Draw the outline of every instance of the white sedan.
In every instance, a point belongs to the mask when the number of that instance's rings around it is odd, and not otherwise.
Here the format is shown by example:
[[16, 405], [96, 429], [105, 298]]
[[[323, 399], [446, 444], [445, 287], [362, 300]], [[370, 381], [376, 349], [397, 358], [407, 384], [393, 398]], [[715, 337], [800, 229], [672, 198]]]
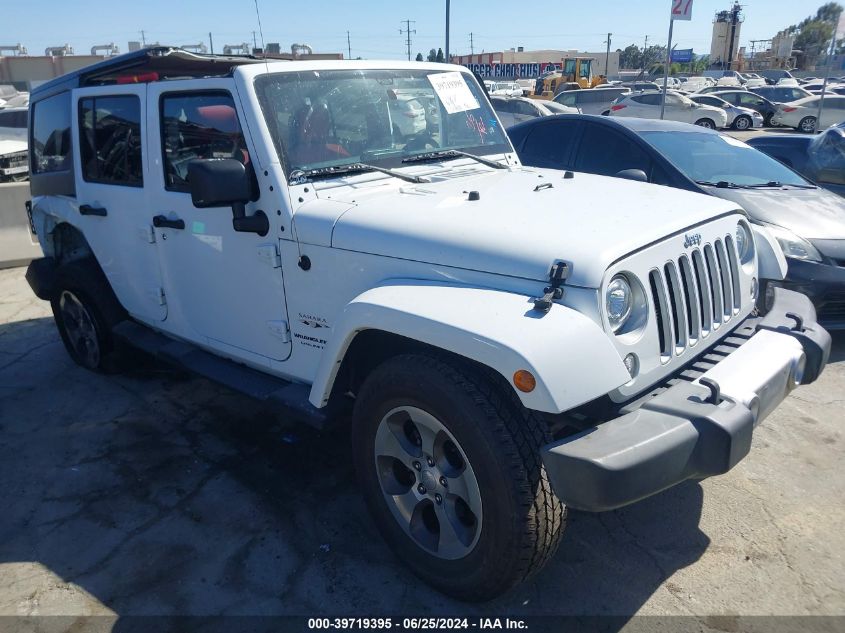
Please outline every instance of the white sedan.
[[[801, 132], [808, 133], [814, 133], [818, 126], [818, 111], [820, 96], [811, 96], [799, 100], [778, 105], [778, 111], [772, 115], [772, 124], [791, 127]], [[822, 129], [845, 121], [845, 96], [827, 94], [824, 99], [823, 108], [820, 124]]]
[[723, 109], [729, 117], [727, 123], [729, 127], [739, 130], [746, 130], [752, 128], [762, 128], [764, 124], [764, 117], [758, 112], [749, 108], [734, 105], [718, 96], [718, 94], [694, 94], [689, 96], [691, 100], [701, 105], [706, 105]]
[[491, 96], [491, 102], [504, 127], [508, 128], [514, 125], [534, 118], [559, 114], [579, 114], [580, 112], [577, 108], [566, 106], [553, 101], [537, 100], [521, 97], [513, 97]]
[[[725, 111], [721, 108], [698, 104], [684, 96], [673, 92], [667, 92], [664, 119], [674, 121], [689, 123], [712, 129], [725, 128], [728, 124], [728, 117]], [[662, 92], [642, 92], [621, 97], [610, 107], [610, 116], [625, 117], [634, 117], [650, 119], [660, 119]]]

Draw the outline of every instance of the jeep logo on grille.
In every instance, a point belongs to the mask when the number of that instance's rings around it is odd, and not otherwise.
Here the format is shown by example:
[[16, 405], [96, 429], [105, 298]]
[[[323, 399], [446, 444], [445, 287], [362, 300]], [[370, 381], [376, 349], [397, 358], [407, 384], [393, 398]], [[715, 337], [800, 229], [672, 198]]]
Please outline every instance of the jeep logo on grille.
[[685, 248], [688, 248], [693, 245], [698, 246], [701, 244], [701, 235], [697, 233], [695, 234], [685, 234], [684, 245]]

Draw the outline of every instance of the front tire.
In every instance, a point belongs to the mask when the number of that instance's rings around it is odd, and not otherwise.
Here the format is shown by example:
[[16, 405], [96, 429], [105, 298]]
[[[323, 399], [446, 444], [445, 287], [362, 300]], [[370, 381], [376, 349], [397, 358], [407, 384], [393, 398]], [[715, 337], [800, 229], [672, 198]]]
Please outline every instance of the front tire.
[[538, 449], [551, 440], [543, 421], [520, 404], [512, 389], [474, 367], [449, 363], [433, 356], [412, 354], [392, 358], [375, 369], [367, 378], [357, 396], [353, 418], [352, 441], [355, 466], [368, 508], [388, 545], [419, 577], [439, 590], [460, 600], [481, 601], [495, 598], [536, 572], [555, 552], [565, 525], [565, 508], [552, 491]]
[[801, 132], [806, 133], [814, 133], [816, 129], [817, 122], [816, 121], [816, 117], [811, 116], [807, 116], [802, 119], [796, 129]]
[[742, 131], [747, 130], [753, 127], [753, 121], [749, 116], [741, 115], [735, 119], [733, 125], [734, 129]]
[[66, 350], [75, 363], [88, 370], [105, 373], [111, 373], [119, 369], [119, 351], [110, 329], [125, 318], [125, 313], [119, 304], [99, 266], [92, 259], [62, 264], [57, 270], [51, 301], [51, 306], [55, 321]]
[[702, 118], [695, 122], [695, 125], [705, 128], [710, 129], [716, 129], [715, 123], [712, 119], [706, 118]]

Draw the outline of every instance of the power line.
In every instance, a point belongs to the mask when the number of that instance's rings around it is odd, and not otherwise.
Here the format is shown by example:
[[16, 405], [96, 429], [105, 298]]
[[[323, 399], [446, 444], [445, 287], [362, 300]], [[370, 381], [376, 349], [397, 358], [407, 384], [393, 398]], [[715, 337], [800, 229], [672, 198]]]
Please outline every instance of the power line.
[[408, 61], [412, 60], [411, 59], [411, 44], [412, 46], [411, 34], [416, 34], [416, 30], [411, 28], [411, 24], [415, 25], [415, 21], [407, 20], [406, 18], [405, 22], [406, 26], [405, 30], [399, 29], [400, 34], [406, 35], [407, 55]]

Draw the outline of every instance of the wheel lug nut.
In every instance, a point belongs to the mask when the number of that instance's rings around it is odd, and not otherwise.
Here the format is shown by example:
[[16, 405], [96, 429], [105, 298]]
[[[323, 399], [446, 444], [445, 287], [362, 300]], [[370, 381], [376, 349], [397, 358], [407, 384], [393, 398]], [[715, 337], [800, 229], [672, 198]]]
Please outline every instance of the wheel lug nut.
[[434, 460], [431, 457], [427, 457], [427, 463], [429, 467], [433, 467], [435, 464]]
[[421, 469], [421, 465], [420, 462], [416, 461], [414, 461], [413, 464], [414, 469], [418, 471], [422, 470]]
[[440, 485], [444, 487], [448, 487], [448, 483], [445, 477], [443, 476], [441, 476], [439, 480]]
[[423, 484], [419, 484], [417, 488], [419, 494], [423, 495], [427, 493], [427, 489], [426, 488]]
[[442, 496], [438, 493], [436, 494], [435, 495], [435, 500], [437, 504], [441, 504], [442, 502]]

